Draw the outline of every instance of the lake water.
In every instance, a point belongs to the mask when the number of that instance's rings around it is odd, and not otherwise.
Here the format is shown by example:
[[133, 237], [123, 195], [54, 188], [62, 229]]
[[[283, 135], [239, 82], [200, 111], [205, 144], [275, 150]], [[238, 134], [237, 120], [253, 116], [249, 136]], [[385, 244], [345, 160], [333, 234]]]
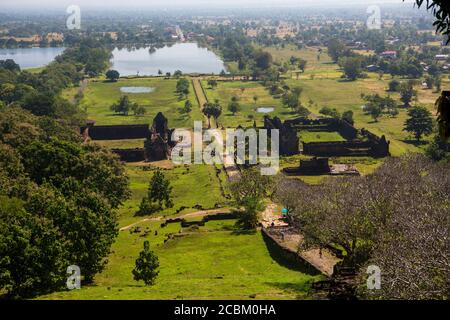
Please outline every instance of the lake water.
[[121, 92], [126, 93], [138, 94], [139, 93], [150, 93], [154, 92], [155, 88], [151, 87], [121, 87], [120, 90]]
[[56, 56], [60, 55], [66, 48], [61, 47], [56, 48], [25, 48], [3, 49], [0, 48], [0, 60], [13, 59], [16, 63], [20, 65], [21, 69], [26, 69], [33, 68], [42, 67], [48, 64], [54, 60]]
[[150, 47], [132, 50], [126, 48], [120, 49], [116, 48], [113, 52], [112, 69], [117, 70], [121, 76], [143, 75], [147, 75], [151, 76], [158, 75], [158, 70], [161, 70], [165, 75], [168, 71], [173, 74], [176, 70], [180, 70], [184, 73], [213, 73], [218, 74], [225, 69], [223, 61], [213, 52], [205, 48], [201, 48], [195, 43], [178, 43], [171, 46], [158, 49], [152, 53], [149, 52]]
[[257, 108], [257, 112], [260, 113], [270, 113], [274, 111], [274, 108], [272, 107], [259, 107], [261, 108]]

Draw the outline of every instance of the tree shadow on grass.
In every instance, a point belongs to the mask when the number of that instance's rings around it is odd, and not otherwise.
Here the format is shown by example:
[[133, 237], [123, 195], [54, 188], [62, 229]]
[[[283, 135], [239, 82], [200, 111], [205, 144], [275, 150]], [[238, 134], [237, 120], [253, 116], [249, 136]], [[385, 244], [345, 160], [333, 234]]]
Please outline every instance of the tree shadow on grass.
[[404, 140], [400, 140], [405, 143], [415, 145], [413, 146], [418, 147], [423, 146], [428, 144], [427, 141], [418, 141], [414, 139], [402, 139]]
[[310, 295], [312, 290], [311, 286], [313, 281], [306, 281], [302, 282], [293, 283], [287, 282], [265, 282], [265, 285], [266, 284], [281, 290], [295, 293], [299, 295], [298, 299], [304, 299], [306, 295]]

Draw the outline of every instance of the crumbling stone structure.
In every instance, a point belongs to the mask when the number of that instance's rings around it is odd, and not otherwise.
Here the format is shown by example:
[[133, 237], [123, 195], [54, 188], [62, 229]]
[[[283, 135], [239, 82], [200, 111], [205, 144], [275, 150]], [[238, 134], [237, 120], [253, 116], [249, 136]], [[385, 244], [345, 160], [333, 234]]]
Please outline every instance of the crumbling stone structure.
[[283, 171], [288, 175], [322, 175], [331, 173], [331, 168], [329, 164], [329, 158], [313, 158], [306, 160], [300, 160], [300, 166], [296, 168], [287, 168]]
[[159, 161], [163, 160], [170, 159], [171, 155], [172, 148], [177, 144], [170, 139], [174, 130], [170, 130], [168, 127], [168, 121], [160, 111], [155, 118], [151, 129], [149, 138], [145, 141], [145, 152], [147, 161]]
[[299, 153], [299, 140], [297, 135], [298, 131], [304, 130], [316, 132], [324, 131], [333, 132], [338, 132], [348, 141], [338, 142], [319, 142], [303, 143], [303, 154], [319, 157], [354, 156], [369, 156], [378, 158], [385, 157], [390, 155], [389, 148], [390, 143], [386, 140], [385, 136], [379, 137], [365, 129], [359, 130], [344, 120], [336, 119], [320, 119], [314, 120], [301, 118], [292, 120], [287, 120], [283, 123], [276, 117], [272, 119], [265, 115], [264, 122], [264, 128], [268, 130], [273, 129], [280, 129], [280, 155], [291, 155]]
[[297, 130], [293, 127], [291, 123], [282, 123], [280, 119], [276, 117], [272, 119], [265, 115], [264, 120], [264, 127], [268, 132], [270, 136], [270, 130], [274, 129], [278, 129], [280, 134], [280, 155], [285, 156], [295, 155], [299, 153], [299, 139], [297, 134]]
[[86, 126], [80, 128], [80, 133], [84, 136], [86, 140], [119, 140], [146, 139], [143, 149], [114, 149], [113, 152], [119, 155], [122, 161], [126, 162], [157, 161], [170, 159], [172, 149], [177, 143], [170, 140], [174, 130], [170, 130], [168, 126], [168, 121], [160, 111], [154, 119], [151, 129], [148, 125], [122, 125], [100, 126], [96, 126], [94, 121], [88, 122]]

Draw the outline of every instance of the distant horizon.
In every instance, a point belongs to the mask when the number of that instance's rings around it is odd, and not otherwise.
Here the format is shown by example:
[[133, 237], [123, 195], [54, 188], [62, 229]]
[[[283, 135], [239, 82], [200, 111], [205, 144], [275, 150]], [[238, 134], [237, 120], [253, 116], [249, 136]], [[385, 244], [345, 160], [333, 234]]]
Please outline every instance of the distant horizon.
[[58, 9], [67, 7], [70, 5], [76, 5], [90, 9], [112, 9], [116, 8], [125, 9], [130, 9], [143, 8], [147, 9], [154, 8], [162, 9], [183, 8], [203, 9], [226, 8], [246, 8], [250, 9], [255, 8], [271, 8], [296, 7], [300, 8], [305, 7], [326, 7], [335, 8], [353, 6], [384, 5], [404, 5], [411, 8], [415, 1], [411, 0], [378, 0], [153, 0], [149, 1], [141, 0], [130, 0], [126, 2], [119, 0], [64, 0], [60, 1], [54, 0], [42, 0], [38, 2], [31, 0], [14, 0], [0, 3], [0, 9], [32, 9], [37, 8], [44, 9]]

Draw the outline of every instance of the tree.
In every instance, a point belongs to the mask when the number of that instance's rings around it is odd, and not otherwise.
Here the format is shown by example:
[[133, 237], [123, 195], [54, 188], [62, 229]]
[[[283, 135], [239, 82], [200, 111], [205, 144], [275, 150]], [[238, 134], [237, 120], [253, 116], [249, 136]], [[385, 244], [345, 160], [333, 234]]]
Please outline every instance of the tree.
[[321, 108], [319, 112], [320, 113], [324, 115], [329, 116], [335, 119], [339, 119], [340, 117], [340, 115], [336, 108], [334, 108], [332, 109], [326, 106], [322, 108]]
[[431, 159], [435, 161], [445, 161], [450, 164], [450, 143], [447, 142], [442, 139], [439, 134], [436, 134], [433, 138], [432, 142], [429, 145], [426, 150], [426, 155]]
[[157, 256], [150, 248], [149, 241], [144, 241], [144, 249], [140, 252], [139, 256], [136, 260], [134, 269], [132, 272], [135, 281], [144, 281], [145, 285], [150, 286], [154, 285], [156, 279], [159, 274], [159, 260]]
[[181, 79], [177, 81], [176, 90], [177, 93], [181, 95], [179, 96], [186, 96], [189, 94], [190, 82], [186, 79]]
[[377, 104], [370, 104], [366, 106], [366, 110], [376, 123], [377, 121], [378, 123], [378, 119], [382, 114], [382, 108]]
[[263, 199], [271, 193], [273, 184], [271, 177], [262, 175], [256, 169], [252, 168], [243, 171], [241, 175], [241, 180], [231, 183], [230, 188], [232, 194], [237, 204], [238, 205], [244, 207], [244, 212], [239, 216], [238, 225], [246, 229], [254, 229], [257, 225], [259, 212], [261, 212], [263, 208]]
[[32, 297], [39, 293], [44, 293], [59, 289], [65, 281], [64, 267], [69, 265], [63, 242], [56, 227], [52, 224], [51, 220], [39, 217], [26, 211], [24, 207], [24, 202], [16, 198], [10, 198], [0, 195], [0, 226], [2, 231], [0, 235], [0, 288], [4, 289], [11, 297]]
[[217, 80], [211, 79], [207, 81], [209, 87], [210, 85], [211, 89], [215, 90], [214, 89], [217, 87], [218, 83]]
[[400, 88], [401, 83], [397, 80], [394, 79], [389, 82], [389, 91], [393, 92], [397, 92], [401, 89]]
[[410, 107], [410, 103], [412, 100], [417, 94], [416, 90], [414, 90], [413, 85], [410, 83], [402, 83], [402, 84], [400, 87], [400, 99], [404, 104], [405, 107]]
[[355, 80], [361, 75], [361, 70], [362, 72], [361, 65], [361, 59], [357, 57], [344, 57], [346, 58], [342, 58], [342, 64], [345, 76], [350, 80], [354, 81]]
[[301, 105], [299, 105], [295, 110], [295, 111], [299, 117], [303, 118], [307, 118], [311, 113], [307, 108]]
[[5, 60], [0, 60], [0, 68], [7, 70], [8, 70], [15, 73], [19, 73], [20, 71], [21, 70], [19, 65], [15, 63], [15, 61], [11, 59], [7, 59]]
[[433, 119], [431, 114], [425, 107], [417, 106], [408, 110], [408, 114], [409, 118], [405, 121], [404, 130], [405, 131], [412, 133], [415, 137], [417, 141], [420, 141], [422, 136], [431, 134], [433, 130]]
[[169, 181], [162, 172], [159, 168], [154, 174], [149, 184], [148, 193], [147, 197], [150, 202], [158, 205], [159, 210], [163, 209], [163, 205], [167, 208], [173, 207], [172, 197], [171, 192], [172, 194], [172, 188]]
[[[426, 0], [426, 10], [431, 10], [436, 19], [435, 23], [433, 24], [436, 28], [437, 33], [441, 33], [447, 36], [448, 39], [447, 44], [450, 39], [450, 9], [447, 4], [447, 1], [443, 0]], [[416, 5], [420, 8], [425, 2], [424, 0], [416, 0]]]
[[120, 73], [118, 71], [114, 70], [108, 70], [106, 73], [106, 78], [112, 82], [113, 82], [117, 81], [120, 77]]
[[352, 125], [354, 125], [353, 115], [353, 111], [349, 110], [347, 111], [345, 111], [342, 115], [342, 120], [346, 121], [347, 122]]
[[182, 71], [178, 70], [177, 69], [174, 73], [174, 76], [177, 78], [181, 77], [183, 75]]
[[185, 114], [189, 114], [192, 110], [192, 102], [191, 104], [190, 100], [186, 100], [186, 101], [183, 108], [180, 109], [180, 113]]
[[307, 61], [303, 59], [301, 59], [299, 60], [299, 64], [298, 66], [302, 73], [303, 72], [304, 74], [306, 66], [307, 65]]
[[234, 115], [241, 110], [240, 104], [236, 101], [231, 101], [228, 107], [228, 110]]
[[110, 108], [113, 112], [122, 114], [122, 115], [126, 116], [128, 115], [130, 110], [137, 110], [139, 106], [135, 103], [133, 103], [129, 100], [128, 96], [122, 96], [117, 103], [113, 104]]
[[133, 111], [135, 116], [142, 116], [146, 114], [146, 109], [142, 106], [138, 106], [137, 104], [133, 104]]
[[328, 43], [328, 53], [332, 59], [334, 63], [338, 62], [338, 59], [345, 53], [346, 49], [345, 45], [339, 40], [334, 38], [335, 39], [331, 39]]
[[262, 69], [260, 70], [265, 70], [269, 69], [272, 64], [273, 60], [273, 59], [272, 55], [268, 52], [260, 50], [259, 50], [254, 53], [253, 57], [256, 64], [256, 67]]
[[[304, 237], [304, 243], [300, 249], [323, 248], [330, 245], [344, 253], [343, 260], [338, 265], [354, 269], [360, 275], [355, 279], [362, 290], [357, 291], [359, 297], [377, 299], [445, 299], [448, 291], [447, 275], [450, 271], [448, 264], [449, 254], [446, 241], [449, 219], [448, 213], [450, 177], [450, 169], [446, 166], [434, 164], [422, 155], [411, 154], [400, 158], [390, 158], [371, 175], [362, 177], [351, 177], [340, 179], [329, 179], [317, 186], [311, 186], [299, 181], [281, 181], [276, 188], [275, 197], [281, 204], [289, 208], [290, 217]], [[379, 266], [383, 272], [381, 289], [370, 292], [364, 290], [367, 277], [366, 270], [369, 265]]]
[[253, 96], [253, 100], [255, 105], [255, 107], [259, 98], [257, 97], [259, 96], [254, 95], [256, 96]]

